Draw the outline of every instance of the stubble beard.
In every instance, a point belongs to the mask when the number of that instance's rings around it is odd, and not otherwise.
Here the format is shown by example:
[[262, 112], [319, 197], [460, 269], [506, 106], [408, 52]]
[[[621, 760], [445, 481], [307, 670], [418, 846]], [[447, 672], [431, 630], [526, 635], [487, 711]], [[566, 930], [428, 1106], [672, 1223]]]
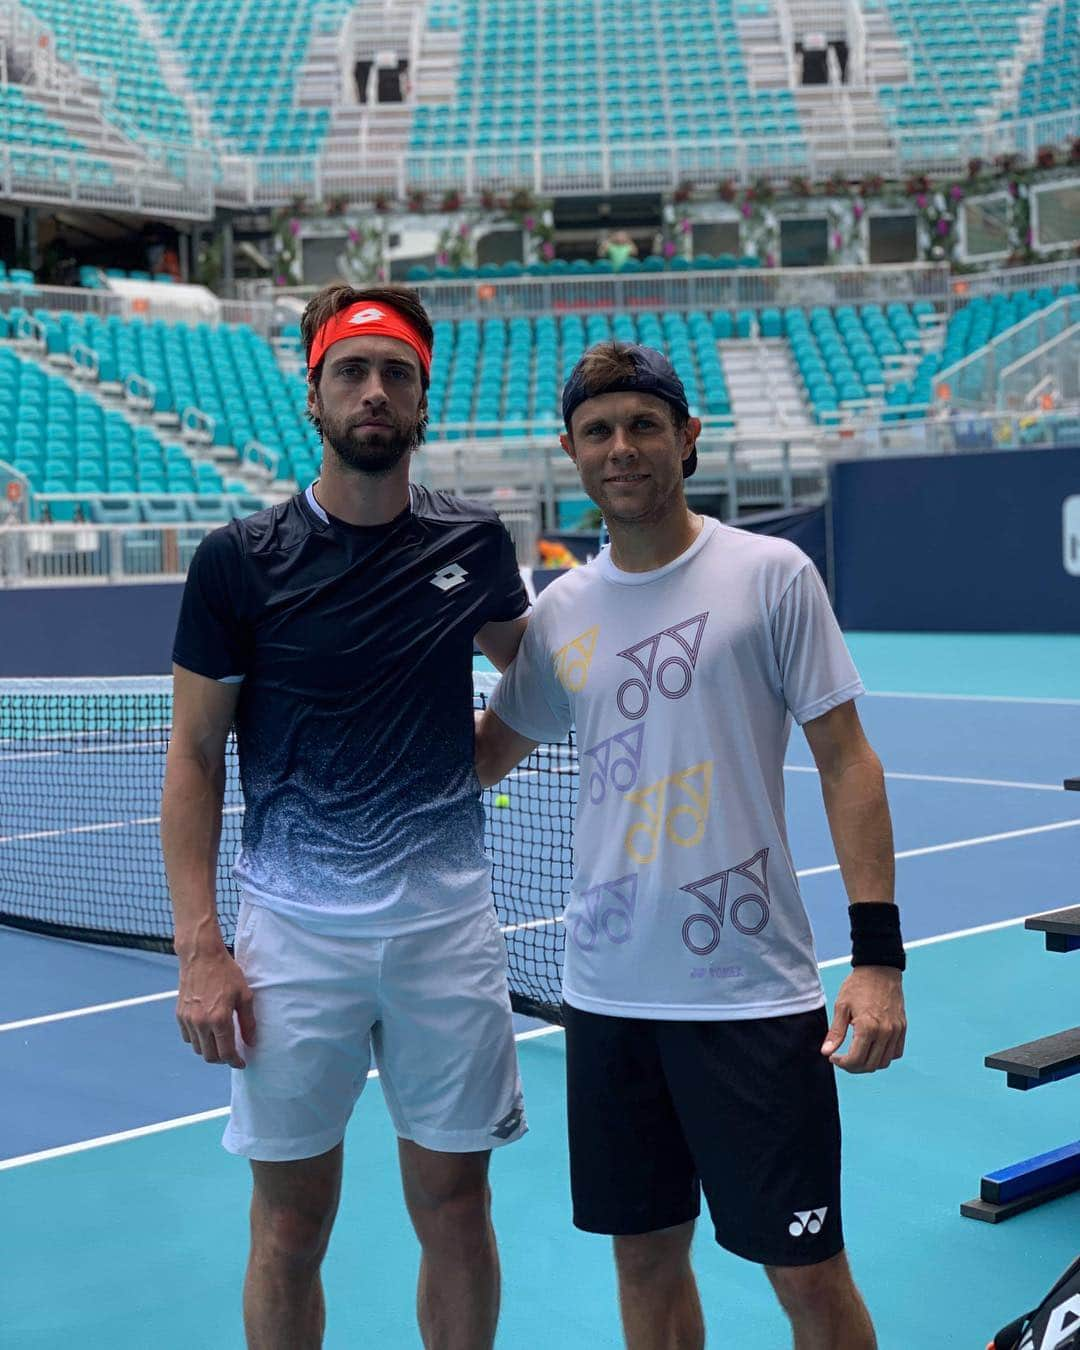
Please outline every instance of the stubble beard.
[[406, 428], [395, 425], [390, 428], [370, 432], [328, 419], [324, 414], [322, 421], [323, 440], [336, 454], [346, 469], [372, 476], [385, 476], [394, 470], [405, 456], [419, 446], [419, 423]]

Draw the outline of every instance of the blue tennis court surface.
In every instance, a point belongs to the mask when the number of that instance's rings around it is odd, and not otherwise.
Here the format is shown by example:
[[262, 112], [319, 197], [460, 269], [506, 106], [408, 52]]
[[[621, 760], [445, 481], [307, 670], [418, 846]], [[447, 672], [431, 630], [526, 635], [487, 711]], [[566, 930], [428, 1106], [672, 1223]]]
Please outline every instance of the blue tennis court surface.
[[[1016, 921], [1026, 914], [1080, 902], [1080, 797], [1061, 791], [1061, 779], [1080, 768], [1078, 640], [853, 637], [851, 639], [872, 695], [861, 703], [864, 722], [889, 774], [906, 939], [913, 942], [907, 983], [911, 1031], [906, 1059], [881, 1076], [841, 1079], [846, 1138], [846, 1228], [853, 1267], [878, 1325], [881, 1350], [982, 1346], [999, 1325], [1035, 1301], [1076, 1251], [1080, 1194], [994, 1227], [960, 1219], [958, 1205], [976, 1193], [981, 1174], [1077, 1137], [1077, 1081], [1033, 1093], [1010, 1092], [981, 1062], [987, 1053], [1075, 1023], [1080, 956], [1052, 955]], [[201, 1063], [176, 1035], [172, 1005], [176, 969], [171, 958], [84, 947], [0, 930], [0, 1082], [0, 1213], [0, 1346], [123, 1350], [240, 1347], [239, 1291], [246, 1251], [247, 1168], [218, 1147], [228, 1075]], [[527, 1139], [496, 1154], [493, 1165], [496, 1222], [505, 1266], [501, 1350], [621, 1346], [609, 1245], [570, 1226], [563, 1115], [562, 1036], [531, 1035], [519, 1045], [531, 1127]], [[397, 1350], [419, 1345], [413, 1314], [416, 1248], [402, 1205], [393, 1136], [375, 1083], [359, 1106], [348, 1136], [345, 1195], [327, 1266], [328, 1348], [368, 1345]], [[786, 774], [792, 847], [815, 930], [830, 996], [843, 977], [847, 943], [846, 906], [808, 749], [796, 732]], [[774, 1350], [790, 1341], [760, 1272], [719, 1252], [702, 1223], [696, 1259], [712, 1342]], [[85, 823], [152, 839], [157, 830], [138, 801], [86, 802]], [[59, 849], [94, 888], [95, 832], [36, 840], [41, 868], [56, 867]], [[45, 794], [31, 819], [0, 824], [0, 837], [53, 830]], [[0, 769], [39, 774], [43, 760]]]

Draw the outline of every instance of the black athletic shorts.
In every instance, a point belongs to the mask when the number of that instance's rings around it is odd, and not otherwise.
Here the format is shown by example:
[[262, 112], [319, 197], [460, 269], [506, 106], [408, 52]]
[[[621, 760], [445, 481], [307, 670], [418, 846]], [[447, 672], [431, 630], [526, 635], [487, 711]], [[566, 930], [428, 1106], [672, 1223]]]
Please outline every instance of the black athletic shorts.
[[565, 1006], [571, 1179], [575, 1225], [583, 1230], [612, 1235], [644, 1234], [695, 1220], [703, 1188], [720, 1245], [748, 1261], [777, 1266], [812, 1265], [832, 1257], [843, 1249], [840, 1201], [840, 1127], [834, 1068], [819, 1051], [829, 1025], [826, 1010], [755, 1020], [682, 1022], [597, 1015]]

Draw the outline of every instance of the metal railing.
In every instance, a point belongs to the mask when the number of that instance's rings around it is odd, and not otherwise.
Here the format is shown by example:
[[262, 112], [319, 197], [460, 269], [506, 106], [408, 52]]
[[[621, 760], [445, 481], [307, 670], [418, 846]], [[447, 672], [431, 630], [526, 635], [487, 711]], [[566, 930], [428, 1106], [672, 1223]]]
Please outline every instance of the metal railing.
[[1080, 402], [1080, 322], [1077, 322], [1025, 355], [1001, 369], [998, 381], [998, 404], [1000, 408], [1033, 409], [1048, 404]]
[[438, 318], [494, 317], [597, 310], [616, 311], [746, 308], [755, 309], [923, 299], [945, 304], [950, 298], [950, 273], [946, 264], [921, 263], [857, 267], [717, 270], [509, 278], [454, 280], [416, 283], [429, 313]]
[[[20, 523], [13, 510], [0, 513], [0, 587], [48, 584], [100, 584], [169, 582], [183, 578], [200, 541], [221, 522], [103, 524], [85, 521], [58, 523]], [[539, 495], [500, 488], [495, 490], [489, 485], [481, 496], [496, 510], [510, 533], [520, 566], [532, 566], [537, 559], [541, 524]], [[37, 500], [60, 501], [59, 496]]]
[[9, 586], [49, 583], [94, 584], [139, 581], [168, 581], [183, 577], [200, 540], [215, 527], [214, 523], [171, 526], [134, 524], [106, 525], [79, 522], [68, 524], [25, 524], [0, 527], [0, 585]]
[[1043, 144], [1066, 145], [1080, 133], [1080, 107], [1028, 119], [924, 128], [887, 128], [866, 136], [847, 131], [814, 135], [812, 143], [799, 136], [744, 139], [658, 140], [525, 148], [409, 150], [404, 156], [330, 153], [305, 157], [223, 157], [216, 189], [218, 202], [232, 206], [282, 205], [300, 193], [319, 200], [340, 194], [360, 203], [388, 193], [401, 199], [416, 190], [437, 194], [453, 187], [469, 197], [483, 190], [506, 192], [525, 187], [544, 197], [569, 192], [673, 190], [683, 181], [752, 180], [763, 174], [827, 179], [841, 162], [848, 179], [874, 174], [901, 177], [915, 170], [932, 174], [965, 171], [972, 158], [989, 162], [1010, 153], [1031, 161]]
[[1005, 408], [1004, 391], [1000, 385], [1000, 373], [1080, 321], [1080, 296], [1066, 296], [1007, 329], [975, 352], [937, 373], [934, 383], [939, 401], [959, 410], [973, 411], [989, 408]]

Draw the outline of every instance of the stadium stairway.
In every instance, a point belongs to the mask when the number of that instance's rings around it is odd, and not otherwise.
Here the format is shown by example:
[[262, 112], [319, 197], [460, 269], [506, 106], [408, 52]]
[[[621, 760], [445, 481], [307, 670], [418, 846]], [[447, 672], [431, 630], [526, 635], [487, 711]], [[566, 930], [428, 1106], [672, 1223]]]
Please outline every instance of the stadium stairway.
[[788, 341], [755, 337], [749, 340], [718, 342], [718, 348], [729, 392], [732, 412], [739, 432], [747, 434], [775, 434], [780, 430], [797, 432], [810, 430], [812, 423], [792, 359]]

